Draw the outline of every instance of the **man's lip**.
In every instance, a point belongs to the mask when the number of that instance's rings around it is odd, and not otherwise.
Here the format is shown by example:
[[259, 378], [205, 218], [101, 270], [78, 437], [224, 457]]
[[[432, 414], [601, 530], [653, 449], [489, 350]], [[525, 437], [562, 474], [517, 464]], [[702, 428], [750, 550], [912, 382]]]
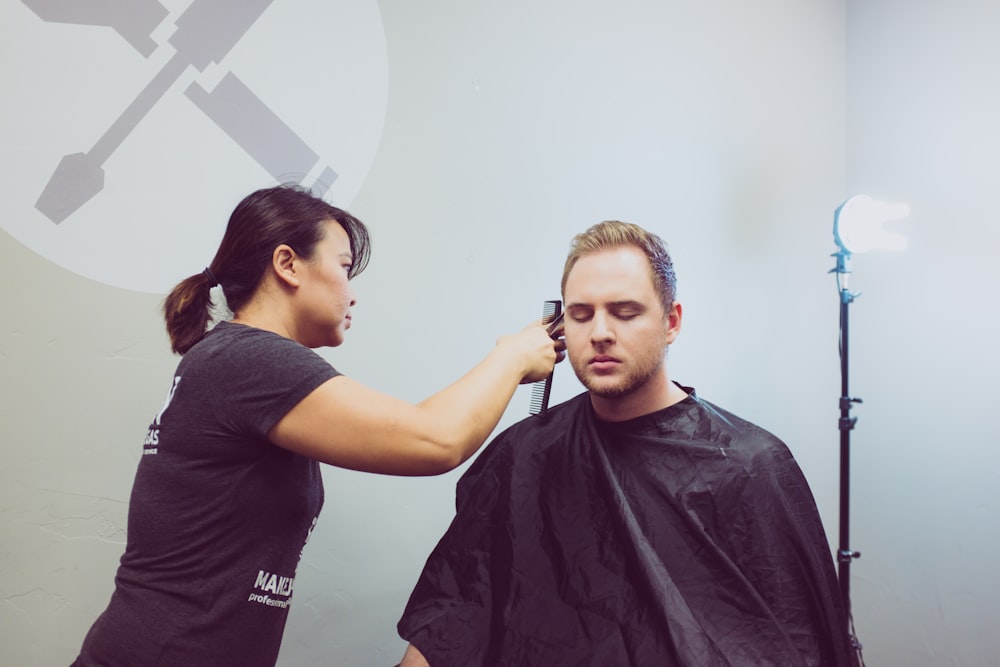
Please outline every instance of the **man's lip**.
[[618, 363], [620, 361], [616, 358], [611, 356], [603, 355], [599, 355], [594, 357], [590, 360], [590, 364]]

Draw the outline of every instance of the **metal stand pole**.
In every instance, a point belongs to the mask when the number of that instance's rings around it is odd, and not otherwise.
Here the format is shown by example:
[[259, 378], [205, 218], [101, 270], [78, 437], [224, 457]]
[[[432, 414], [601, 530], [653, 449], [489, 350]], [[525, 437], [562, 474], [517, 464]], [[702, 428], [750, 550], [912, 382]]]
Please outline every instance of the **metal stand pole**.
[[837, 273], [838, 287], [840, 298], [840, 341], [841, 393], [839, 401], [840, 415], [839, 421], [840, 441], [840, 523], [839, 546], [837, 554], [839, 584], [848, 619], [848, 631], [856, 648], [861, 648], [853, 634], [851, 621], [852, 615], [850, 593], [850, 567], [852, 560], [861, 557], [860, 552], [852, 551], [849, 544], [850, 506], [850, 434], [858, 418], [849, 416], [852, 405], [863, 401], [859, 398], [850, 397], [849, 389], [849, 306], [858, 295], [850, 293], [847, 288], [850, 254], [842, 250], [834, 255], [837, 259], [837, 267], [832, 271]]

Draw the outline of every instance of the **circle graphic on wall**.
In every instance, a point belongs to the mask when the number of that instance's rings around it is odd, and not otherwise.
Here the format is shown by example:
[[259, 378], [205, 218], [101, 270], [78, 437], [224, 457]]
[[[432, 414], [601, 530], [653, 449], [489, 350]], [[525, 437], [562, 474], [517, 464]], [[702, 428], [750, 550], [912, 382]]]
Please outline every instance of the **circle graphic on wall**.
[[0, 147], [5, 187], [0, 225], [17, 240], [48, 259], [76, 273], [113, 286], [161, 294], [210, 262], [234, 205], [253, 190], [287, 182], [300, 183], [336, 206], [348, 209], [371, 168], [383, 130], [388, 84], [385, 34], [376, 0], [133, 0], [126, 3], [67, 3], [60, 0], [24, 0], [4, 4], [0, 14], [7, 35], [0, 78], [6, 94], [0, 118]]

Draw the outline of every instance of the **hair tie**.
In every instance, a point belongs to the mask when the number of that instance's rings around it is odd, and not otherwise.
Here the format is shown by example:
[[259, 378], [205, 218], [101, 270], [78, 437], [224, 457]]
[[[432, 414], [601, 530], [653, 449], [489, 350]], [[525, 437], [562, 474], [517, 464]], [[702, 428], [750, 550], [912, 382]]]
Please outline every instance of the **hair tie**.
[[209, 302], [207, 306], [208, 320], [206, 324], [206, 332], [212, 329], [221, 322], [234, 319], [234, 313], [230, 308], [225, 294], [221, 284], [216, 284], [209, 289]]
[[214, 287], [220, 284], [210, 269], [206, 267], [203, 272], [203, 275], [208, 279], [210, 287]]

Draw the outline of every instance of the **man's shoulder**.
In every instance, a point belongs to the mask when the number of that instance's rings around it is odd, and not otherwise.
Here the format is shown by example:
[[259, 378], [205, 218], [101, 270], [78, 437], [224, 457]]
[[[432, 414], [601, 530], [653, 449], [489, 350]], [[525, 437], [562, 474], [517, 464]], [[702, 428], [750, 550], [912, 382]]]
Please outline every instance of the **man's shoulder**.
[[564, 433], [581, 419], [585, 417], [585, 410], [589, 404], [588, 399], [588, 394], [584, 392], [564, 402], [552, 406], [543, 413], [525, 418], [506, 428], [497, 438], [522, 440], [527, 439], [544, 439], [550, 436]]
[[533, 456], [565, 440], [566, 436], [579, 426], [581, 420], [586, 418], [587, 394], [583, 393], [562, 403], [551, 406], [546, 412], [523, 419], [506, 428], [493, 438], [478, 457], [483, 463], [492, 460], [504, 460], [510, 462], [528, 455]]
[[701, 413], [701, 418], [711, 424], [710, 432], [719, 440], [728, 444], [731, 449], [752, 455], [775, 451], [788, 451], [785, 443], [773, 433], [753, 422], [700, 397], [695, 397], [697, 408]]

